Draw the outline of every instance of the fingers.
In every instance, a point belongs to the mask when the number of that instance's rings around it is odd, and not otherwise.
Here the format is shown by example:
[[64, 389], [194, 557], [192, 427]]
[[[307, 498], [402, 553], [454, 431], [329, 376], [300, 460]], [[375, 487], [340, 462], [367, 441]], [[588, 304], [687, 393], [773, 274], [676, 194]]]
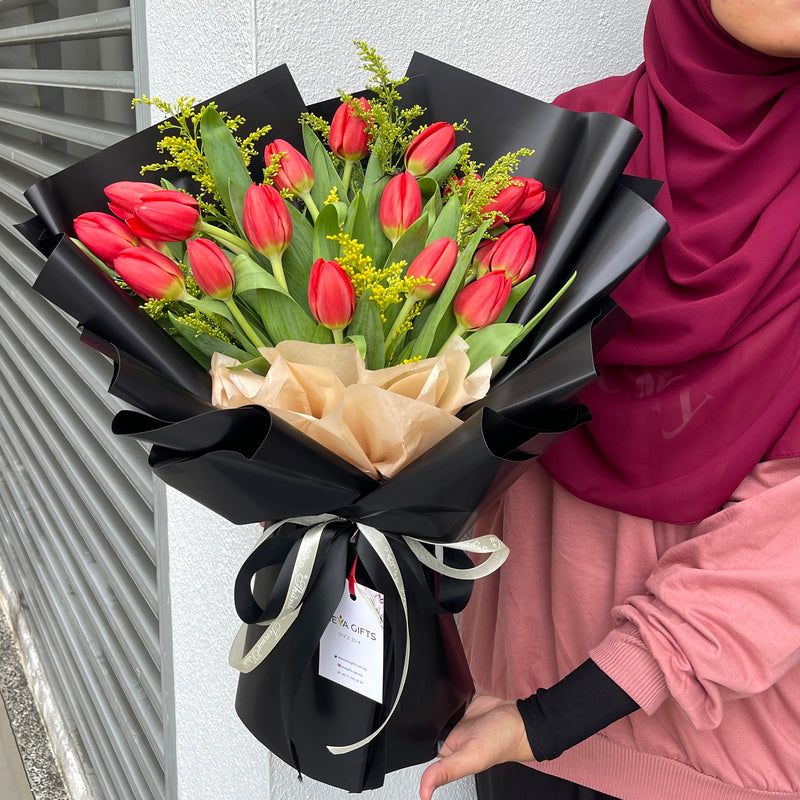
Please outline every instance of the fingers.
[[483, 759], [477, 758], [476, 754], [464, 751], [457, 751], [428, 766], [421, 777], [420, 786], [420, 800], [431, 800], [434, 790], [444, 785], [481, 771], [490, 765], [483, 763]]

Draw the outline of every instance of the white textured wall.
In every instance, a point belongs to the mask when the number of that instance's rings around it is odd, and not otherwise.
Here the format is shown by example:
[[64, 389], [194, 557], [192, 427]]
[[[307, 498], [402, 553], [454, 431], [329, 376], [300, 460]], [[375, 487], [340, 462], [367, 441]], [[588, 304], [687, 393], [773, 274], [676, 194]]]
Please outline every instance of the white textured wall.
[[[396, 74], [402, 74], [413, 50], [418, 50], [511, 87], [547, 100], [566, 88], [610, 74], [621, 74], [639, 63], [641, 32], [648, 0], [545, 0], [478, 2], [474, 0], [407, 0], [405, 4], [368, 0], [146, 0], [150, 93], [168, 100], [184, 94], [204, 99], [277, 64], [288, 63], [307, 102], [314, 102], [363, 85], [350, 42], [362, 38], [380, 50]], [[239, 722], [232, 708], [237, 676], [227, 665], [228, 645], [238, 625], [232, 605], [232, 585], [237, 569], [257, 537], [256, 526], [235, 527], [174, 491], [167, 490], [176, 708], [178, 797], [182, 800], [307, 800], [344, 797], [345, 793], [307, 780], [299, 784], [294, 773], [260, 747]], [[413, 800], [420, 769], [389, 776], [385, 788], [365, 795], [372, 800]], [[438, 800], [470, 800], [475, 796], [470, 781], [463, 781], [437, 793]]]

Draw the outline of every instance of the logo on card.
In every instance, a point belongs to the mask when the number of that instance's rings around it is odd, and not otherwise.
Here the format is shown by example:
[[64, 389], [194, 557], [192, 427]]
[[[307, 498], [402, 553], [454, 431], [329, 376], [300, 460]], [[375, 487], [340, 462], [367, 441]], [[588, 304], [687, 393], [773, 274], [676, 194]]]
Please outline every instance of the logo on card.
[[373, 641], [377, 640], [377, 634], [374, 632], [362, 626], [348, 622], [348, 621], [343, 615], [339, 614], [338, 616], [332, 616], [331, 623], [351, 632], [356, 635], [363, 636]]

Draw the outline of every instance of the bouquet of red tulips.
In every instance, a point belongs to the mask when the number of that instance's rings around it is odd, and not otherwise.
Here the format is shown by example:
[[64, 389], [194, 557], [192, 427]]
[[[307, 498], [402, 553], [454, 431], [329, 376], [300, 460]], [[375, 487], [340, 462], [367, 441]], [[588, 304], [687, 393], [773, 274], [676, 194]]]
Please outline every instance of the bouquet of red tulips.
[[[236, 707], [242, 721], [270, 750], [305, 774], [352, 791], [381, 786], [386, 772], [433, 758], [437, 741], [464, 711], [473, 689], [452, 615], [468, 601], [471, 581], [496, 568], [506, 555], [495, 536], [464, 541], [477, 514], [553, 441], [588, 417], [576, 394], [596, 376], [592, 351], [609, 338], [618, 320], [608, 293], [666, 232], [664, 220], [652, 207], [654, 184], [621, 174], [640, 136], [632, 125], [613, 116], [567, 112], [417, 54], [406, 78], [394, 82], [374, 50], [358, 45], [372, 79], [363, 97], [347, 95], [306, 109], [286, 67], [279, 67], [202, 105], [153, 103], [170, 118], [31, 187], [26, 195], [39, 215], [22, 229], [49, 257], [34, 287], [82, 324], [84, 340], [117, 363], [111, 390], [137, 408], [116, 415], [113, 431], [151, 443], [150, 465], [163, 480], [236, 523], [272, 521], [237, 577], [233, 600], [244, 624], [234, 643], [230, 661], [241, 672]], [[140, 180], [144, 171], [166, 170], [159, 185]], [[484, 553], [488, 560], [475, 567], [466, 553]], [[256, 143], [268, 133], [274, 137], [259, 156]]]
[[[179, 192], [170, 182], [119, 181], [104, 187], [112, 214], [90, 210], [73, 220], [77, 241], [99, 266], [145, 301], [142, 307], [213, 375], [212, 402], [219, 408], [261, 403], [373, 477], [390, 477], [460, 424], [454, 414], [487, 393], [491, 376], [518, 342], [523, 341], [575, 276], [526, 325], [508, 319], [534, 280], [537, 238], [526, 221], [545, 204], [546, 194], [540, 181], [511, 172], [530, 149], [504, 154], [485, 170], [472, 159], [468, 141], [456, 146], [456, 135], [467, 123], [416, 124], [425, 110], [418, 105], [399, 108], [399, 89], [408, 79], [392, 80], [382, 59], [363, 42], [357, 45], [370, 77], [371, 98], [344, 96], [329, 123], [308, 111], [300, 118], [305, 155], [283, 138], [268, 142], [257, 165], [263, 181], [253, 182], [249, 170], [258, 137], [269, 132], [265, 126], [243, 140], [233, 134], [241, 123], [210, 103], [196, 110], [184, 99], [174, 108], [156, 100], [148, 101], [176, 114], [166, 125], [160, 147], [174, 157], [169, 163], [186, 164], [197, 189]], [[397, 425], [386, 425], [388, 404], [397, 409]], [[332, 344], [349, 345], [342, 354], [328, 351]], [[309, 343], [307, 347], [275, 346], [288, 341]], [[321, 360], [330, 366], [322, 378]]]

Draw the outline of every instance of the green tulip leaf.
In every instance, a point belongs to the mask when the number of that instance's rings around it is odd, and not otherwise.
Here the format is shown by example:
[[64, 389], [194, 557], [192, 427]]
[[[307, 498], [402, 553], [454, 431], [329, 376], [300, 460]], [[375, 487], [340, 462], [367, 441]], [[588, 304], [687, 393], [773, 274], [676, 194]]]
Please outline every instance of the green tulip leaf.
[[373, 261], [376, 265], [385, 264], [392, 247], [390, 241], [385, 235], [380, 224], [379, 213], [380, 200], [384, 189], [389, 180], [388, 176], [383, 176], [366, 189], [364, 195], [368, 214], [372, 228], [373, 250]]
[[230, 321], [234, 321], [232, 315], [223, 301], [206, 298], [196, 298], [187, 296], [182, 299], [185, 303], [207, 315], [219, 315]]
[[399, 355], [393, 359], [393, 364], [401, 364], [412, 357], [413, 353], [412, 352], [414, 343], [413, 340], [408, 340], [405, 344]]
[[364, 294], [357, 302], [354, 317], [347, 329], [347, 337], [364, 337], [366, 353], [364, 357], [367, 368], [372, 369], [381, 369], [384, 365], [384, 345], [383, 328], [378, 307], [368, 294]]
[[373, 257], [373, 240], [371, 222], [368, 214], [366, 202], [361, 191], [356, 194], [350, 206], [344, 230], [352, 239], [356, 240], [364, 246], [363, 256]]
[[314, 225], [312, 236], [312, 251], [311, 258], [313, 263], [320, 258], [327, 260], [336, 260], [339, 256], [340, 247], [338, 242], [328, 237], [339, 234], [339, 220], [337, 210], [332, 203], [321, 208], [320, 212]]
[[[231, 326], [240, 344], [253, 356], [258, 356], [257, 350], [233, 314], [223, 302], [206, 298], [199, 299], [195, 298], [184, 298], [184, 302], [206, 315], [216, 314], [227, 320]], [[258, 324], [253, 319], [250, 323], [262, 342], [266, 337]], [[239, 309], [246, 317], [248, 309], [239, 305]]]
[[232, 261], [235, 279], [234, 294], [237, 296], [254, 290], [263, 289], [286, 294], [286, 291], [271, 273], [247, 255], [238, 255]]
[[362, 359], [366, 359], [366, 340], [364, 336], [360, 335], [348, 335], [344, 341], [355, 345]]
[[438, 324], [430, 352], [433, 354], [439, 353], [446, 343], [449, 338], [456, 329], [457, 322], [451, 305], [442, 314]]
[[328, 205], [336, 209], [338, 221], [340, 227], [344, 226], [346, 221], [348, 212], [348, 208], [346, 204], [337, 200], [336, 202], [330, 203]]
[[433, 189], [429, 197], [423, 191], [423, 209], [422, 214], [428, 218], [428, 228], [430, 232], [443, 209], [442, 199], [437, 185], [432, 181], [424, 177], [419, 183], [424, 184]]
[[403, 234], [392, 249], [384, 264], [386, 265], [404, 260], [408, 267], [423, 249], [425, 245], [428, 228], [428, 218], [423, 214]]
[[311, 341], [314, 335], [317, 324], [300, 306], [290, 295], [280, 292], [259, 289], [257, 293], [259, 309], [262, 322], [271, 340], [275, 342], [290, 340]]
[[231, 205], [231, 209], [237, 230], [240, 236], [246, 239], [243, 224], [243, 211], [246, 193], [252, 183], [246, 186], [238, 183], [230, 179], [228, 182], [228, 188]]
[[200, 353], [208, 359], [206, 367], [210, 367], [210, 359], [214, 352], [218, 352], [241, 361], [246, 361], [252, 358], [253, 354], [231, 344], [211, 336], [207, 333], [199, 332], [190, 326], [176, 318], [170, 311], [169, 318], [177, 334], [195, 350]]
[[363, 183], [362, 190], [365, 194], [370, 190], [372, 186], [382, 178], [384, 174], [381, 167], [380, 158], [376, 153], [373, 146], [373, 151], [371, 152], [368, 160]]
[[496, 322], [503, 323], [507, 321], [518, 303], [531, 287], [536, 277], [534, 274], [527, 278], [527, 279], [512, 287], [510, 296]]
[[430, 231], [427, 243], [430, 243], [444, 237], [456, 239], [461, 218], [461, 204], [458, 197], [452, 196], [442, 209]]
[[165, 244], [172, 259], [179, 263], [184, 262], [186, 251], [186, 246], [185, 242], [166, 242], [161, 244]]
[[465, 276], [471, 265], [472, 258], [482, 237], [489, 225], [488, 220], [480, 226], [458, 258], [456, 265], [447, 282], [436, 299], [426, 325], [416, 340], [412, 355], [426, 358], [433, 353], [432, 348], [439, 324], [451, 308], [454, 297], [462, 286]]
[[522, 328], [518, 335], [508, 348], [505, 354], [510, 353], [514, 346], [520, 343], [546, 315], [569, 288], [577, 276], [577, 272], [574, 272], [567, 281], [539, 312], [528, 322]]
[[428, 172], [425, 177], [432, 179], [442, 188], [450, 175], [456, 167], [459, 160], [466, 145], [462, 145], [457, 148], [445, 159], [438, 165]]
[[317, 324], [317, 326], [312, 337], [311, 342], [321, 344], [328, 344], [334, 342], [333, 334], [331, 330], [321, 324]]
[[303, 139], [307, 157], [311, 165], [315, 181], [311, 191], [311, 196], [318, 208], [321, 208], [328, 197], [332, 188], [336, 188], [340, 200], [347, 202], [347, 194], [341, 179], [334, 165], [328, 152], [314, 131], [304, 124], [302, 128]]
[[429, 178], [425, 177], [417, 178], [417, 183], [420, 189], [423, 208], [432, 200], [438, 198], [439, 211], [441, 209], [442, 202], [441, 199], [441, 195], [438, 184]]
[[202, 145], [215, 186], [231, 219], [235, 219], [234, 207], [231, 197], [230, 185], [235, 185], [239, 191], [245, 192], [252, 182], [249, 172], [245, 165], [238, 145], [232, 133], [213, 106], [207, 106], [203, 112], [200, 125]]
[[465, 340], [469, 346], [468, 355], [470, 362], [470, 372], [472, 372], [487, 361], [492, 358], [504, 355], [517, 339], [522, 330], [523, 326], [519, 324], [506, 322], [489, 325], [466, 336]]
[[248, 370], [260, 375], [266, 375], [270, 367], [269, 362], [262, 356], [248, 360], [236, 365], [227, 367], [231, 371], [241, 371]]
[[292, 220], [293, 232], [289, 245], [283, 256], [282, 261], [287, 282], [289, 292], [303, 310], [309, 313], [308, 304], [308, 287], [311, 268], [314, 260], [312, 256], [312, 245], [313, 227], [303, 212], [298, 209], [293, 205], [289, 204], [290, 215]]

